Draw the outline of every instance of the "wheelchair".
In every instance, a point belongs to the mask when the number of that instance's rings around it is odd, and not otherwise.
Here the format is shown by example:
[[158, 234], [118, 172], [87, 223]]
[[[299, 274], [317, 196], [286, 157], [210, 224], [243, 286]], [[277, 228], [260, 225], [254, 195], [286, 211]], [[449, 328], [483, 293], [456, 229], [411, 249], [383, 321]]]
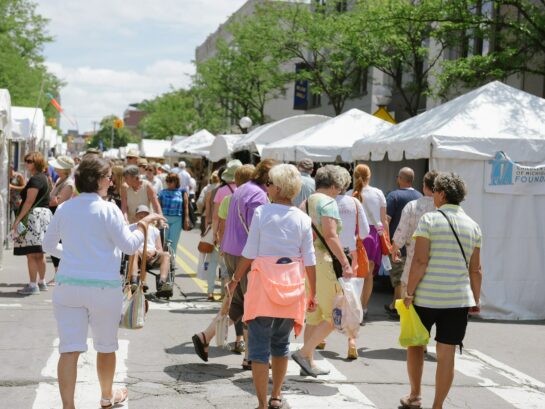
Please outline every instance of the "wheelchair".
[[[172, 289], [169, 291], [160, 291], [159, 285], [160, 279], [159, 264], [150, 264], [148, 261], [146, 267], [147, 274], [155, 276], [156, 292], [150, 295], [159, 299], [163, 298], [169, 300], [173, 295], [176, 265], [176, 254], [174, 249], [173, 249], [171, 241], [166, 239], [166, 227], [164, 227], [159, 229], [162, 246], [164, 251], [168, 253], [169, 261], [169, 269], [166, 282], [170, 284]], [[128, 277], [129, 269], [129, 255], [123, 254], [120, 273], [124, 278], [124, 283], [130, 283], [131, 277]], [[138, 264], [138, 279], [140, 279], [140, 264]], [[148, 285], [144, 284], [144, 292], [148, 291]]]

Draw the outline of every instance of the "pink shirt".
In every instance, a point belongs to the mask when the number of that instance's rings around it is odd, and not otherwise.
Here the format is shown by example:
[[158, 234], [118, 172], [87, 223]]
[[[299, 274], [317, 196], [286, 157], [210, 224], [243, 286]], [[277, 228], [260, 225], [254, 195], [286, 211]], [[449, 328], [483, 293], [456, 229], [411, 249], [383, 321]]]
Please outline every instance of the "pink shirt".
[[236, 184], [232, 183], [231, 184], [220, 187], [217, 191], [214, 197], [214, 203], [220, 204], [226, 196], [231, 195], [237, 189]]

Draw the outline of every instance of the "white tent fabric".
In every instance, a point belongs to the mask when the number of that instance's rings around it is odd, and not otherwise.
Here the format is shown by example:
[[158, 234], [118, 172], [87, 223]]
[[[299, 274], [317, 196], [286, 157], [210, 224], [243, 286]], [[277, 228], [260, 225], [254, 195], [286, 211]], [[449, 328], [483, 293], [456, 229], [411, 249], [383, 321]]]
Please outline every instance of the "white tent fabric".
[[214, 142], [215, 136], [208, 131], [204, 129], [199, 131], [187, 138], [179, 142], [172, 146], [172, 151], [178, 154], [193, 156], [207, 156], [210, 150], [211, 145]]
[[171, 146], [171, 142], [167, 140], [142, 139], [140, 143], [140, 152], [144, 157], [149, 158], [165, 158], [165, 152], [169, 150]]
[[312, 115], [299, 115], [286, 118], [260, 126], [242, 137], [233, 147], [233, 152], [237, 152], [247, 150], [251, 152], [257, 152], [261, 154], [263, 147], [301, 131], [330, 119], [330, 117], [322, 115]]
[[237, 142], [241, 139], [242, 135], [238, 134], [232, 135], [217, 135], [215, 139], [210, 148], [210, 151], [208, 155], [208, 159], [213, 162], [216, 162], [229, 157], [233, 151], [233, 148], [236, 142]]
[[40, 108], [22, 107], [18, 107], [12, 106], [12, 121], [14, 124], [13, 130], [17, 130], [18, 134], [13, 134], [13, 137], [23, 139], [29, 141], [33, 141], [35, 149], [38, 143], [44, 139], [45, 127], [45, 120], [43, 112]]
[[402, 159], [404, 154], [406, 159], [429, 158], [431, 148], [435, 158], [448, 158], [482, 159], [492, 157], [498, 149], [499, 143], [514, 161], [541, 162], [545, 149], [545, 141], [543, 134], [545, 119], [545, 100], [495, 81], [403, 122], [372, 140], [363, 139], [354, 144], [353, 157], [357, 160], [382, 160], [386, 152], [390, 160], [398, 161]]
[[121, 158], [120, 153], [120, 149], [118, 148], [111, 148], [103, 152], [103, 158], [110, 159], [119, 159]]
[[270, 158], [283, 161], [295, 161], [306, 158], [324, 162], [333, 162], [339, 157], [346, 162], [352, 162], [352, 146], [359, 139], [365, 139], [379, 133], [385, 132], [394, 125], [360, 110], [352, 109], [333, 118], [263, 147], [262, 158]]
[[462, 175], [468, 187], [468, 196], [461, 206], [480, 226], [484, 235], [481, 256], [483, 279], [481, 300], [483, 317], [495, 319], [545, 319], [545, 300], [543, 296], [545, 255], [544, 249], [545, 235], [545, 195], [518, 195], [487, 193], [483, 188], [490, 175], [485, 175], [485, 163], [499, 151], [503, 151], [514, 160], [529, 165], [545, 163], [545, 100], [497, 82], [493, 82], [400, 124], [391, 130], [370, 140], [358, 141], [354, 146], [354, 158], [381, 161], [387, 152], [389, 160], [399, 160], [404, 156], [410, 159], [430, 159], [429, 167], [441, 171], [452, 171]]
[[8, 216], [8, 208], [9, 190], [8, 181], [9, 169], [8, 146], [7, 142], [11, 137], [11, 101], [9, 92], [5, 89], [0, 89], [0, 173], [2, 176], [0, 179], [0, 266], [2, 266], [3, 260], [4, 241], [7, 236], [9, 227]]

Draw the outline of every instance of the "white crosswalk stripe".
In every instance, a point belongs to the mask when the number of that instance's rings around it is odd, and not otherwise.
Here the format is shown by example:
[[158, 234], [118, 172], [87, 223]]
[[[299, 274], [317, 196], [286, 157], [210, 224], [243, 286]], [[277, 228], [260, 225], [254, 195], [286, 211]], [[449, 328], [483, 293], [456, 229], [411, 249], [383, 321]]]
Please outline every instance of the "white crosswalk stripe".
[[[96, 353], [90, 346], [89, 351], [80, 355], [78, 363], [78, 371], [75, 400], [76, 407], [87, 408], [92, 408], [97, 407], [100, 400], [100, 388], [96, 373]], [[57, 409], [62, 407], [57, 379], [57, 363], [59, 358], [58, 347], [59, 340], [55, 339], [53, 343], [53, 350], [47, 361], [46, 366], [42, 369], [41, 376], [55, 380], [40, 382], [36, 391], [36, 395], [32, 409]], [[126, 362], [128, 355], [129, 340], [119, 340], [119, 349], [117, 352], [117, 357], [116, 376], [113, 383], [122, 383], [126, 380], [127, 369]], [[92, 346], [92, 340], [88, 338], [88, 344]], [[124, 408], [129, 408], [128, 402], [124, 404]]]

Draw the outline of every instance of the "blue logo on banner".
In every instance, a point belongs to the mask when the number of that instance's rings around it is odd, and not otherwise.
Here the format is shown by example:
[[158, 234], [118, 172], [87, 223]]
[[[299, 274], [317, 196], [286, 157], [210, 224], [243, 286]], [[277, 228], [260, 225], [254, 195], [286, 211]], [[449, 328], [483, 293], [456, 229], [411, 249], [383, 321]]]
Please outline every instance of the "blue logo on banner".
[[513, 185], [513, 176], [514, 162], [508, 158], [503, 152], [497, 152], [494, 159], [488, 162], [492, 165], [491, 178], [490, 185]]

